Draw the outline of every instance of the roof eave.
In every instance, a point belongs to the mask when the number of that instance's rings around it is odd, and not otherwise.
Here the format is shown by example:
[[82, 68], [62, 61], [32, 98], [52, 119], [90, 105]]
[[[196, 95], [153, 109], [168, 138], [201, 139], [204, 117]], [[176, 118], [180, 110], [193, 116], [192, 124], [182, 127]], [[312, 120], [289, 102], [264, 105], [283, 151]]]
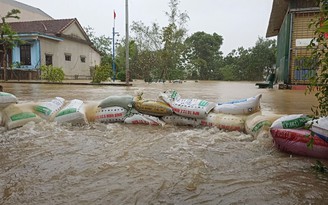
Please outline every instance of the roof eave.
[[62, 41], [65, 39], [54, 36], [49, 35], [41, 33], [34, 32], [36, 33], [17, 33], [16, 35], [21, 38], [23, 37], [24, 38], [35, 38], [40, 37], [52, 40], [58, 41]]
[[274, 0], [272, 6], [271, 14], [270, 15], [269, 24], [267, 30], [266, 37], [272, 37], [278, 35], [280, 28], [284, 19], [285, 15], [288, 11], [289, 0]]

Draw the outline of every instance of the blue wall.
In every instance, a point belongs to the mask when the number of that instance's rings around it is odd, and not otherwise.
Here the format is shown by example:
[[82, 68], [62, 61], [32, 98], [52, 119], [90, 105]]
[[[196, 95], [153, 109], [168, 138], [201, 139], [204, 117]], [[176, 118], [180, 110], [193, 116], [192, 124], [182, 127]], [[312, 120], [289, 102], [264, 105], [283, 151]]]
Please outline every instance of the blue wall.
[[[40, 42], [39, 40], [31, 39], [20, 39], [27, 42], [30, 44], [31, 44], [31, 65], [22, 65], [21, 64], [20, 69], [32, 70], [36, 69], [40, 67], [41, 60], [40, 55]], [[20, 48], [18, 43], [13, 49], [12, 56], [12, 63], [15, 64], [15, 62], [21, 63], [20, 62]]]

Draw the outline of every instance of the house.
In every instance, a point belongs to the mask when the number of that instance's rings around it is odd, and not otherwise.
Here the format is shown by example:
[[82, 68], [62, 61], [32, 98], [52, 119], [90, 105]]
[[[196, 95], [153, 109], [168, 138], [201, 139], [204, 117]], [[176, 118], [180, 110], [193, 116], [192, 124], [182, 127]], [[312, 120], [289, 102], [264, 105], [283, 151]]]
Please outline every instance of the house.
[[52, 65], [55, 67], [61, 67], [65, 74], [65, 79], [81, 77], [79, 78], [90, 78], [91, 74], [91, 69], [100, 64], [101, 59], [100, 54], [93, 46], [87, 35], [77, 20], [78, 19], [60, 19], [58, 20], [47, 20], [23, 22], [14, 22], [10, 23], [11, 28], [16, 32], [22, 42], [18, 42], [12, 50], [12, 56], [10, 64], [13, 64], [17, 68], [25, 70], [35, 70], [39, 69], [41, 65]]
[[319, 13], [320, 9], [316, 0], [273, 0], [272, 8], [268, 27], [266, 37], [270, 37], [277, 36], [277, 69], [276, 73], [277, 81], [285, 85], [309, 84], [308, 78], [314, 75], [316, 71], [313, 67], [309, 67], [307, 61], [310, 60], [311, 51], [307, 47], [312, 39], [314, 38], [314, 29], [309, 27], [311, 20], [317, 18], [316, 15]]
[[[95, 66], [100, 64], [101, 57], [99, 51], [95, 48], [82, 27], [76, 18], [68, 19], [54, 19], [40, 10], [36, 8], [11, 0], [0, 0], [0, 6], [5, 5], [7, 9], [6, 13], [12, 9], [22, 9], [19, 21], [9, 22], [12, 30], [16, 32], [20, 40], [16, 44], [12, 50], [8, 51], [9, 55], [7, 62], [7, 67], [14, 67], [7, 72], [6, 79], [40, 79], [40, 67], [43, 65], [52, 65], [63, 69], [65, 75], [65, 79], [79, 78], [83, 78], [87, 79], [91, 78], [91, 73]], [[0, 51], [0, 66], [3, 62], [3, 53]], [[3, 70], [0, 75], [0, 79], [3, 79]], [[2, 14], [4, 8], [0, 7]], [[24, 71], [28, 71], [27, 75]]]
[[19, 14], [20, 19], [16, 19], [14, 18], [6, 20], [9, 22], [26, 21], [48, 20], [52, 20], [53, 18], [41, 10], [37, 8], [21, 3], [17, 1], [11, 0], [0, 0], [0, 16], [2, 17], [6, 15], [7, 13], [13, 9], [19, 9], [21, 13]]

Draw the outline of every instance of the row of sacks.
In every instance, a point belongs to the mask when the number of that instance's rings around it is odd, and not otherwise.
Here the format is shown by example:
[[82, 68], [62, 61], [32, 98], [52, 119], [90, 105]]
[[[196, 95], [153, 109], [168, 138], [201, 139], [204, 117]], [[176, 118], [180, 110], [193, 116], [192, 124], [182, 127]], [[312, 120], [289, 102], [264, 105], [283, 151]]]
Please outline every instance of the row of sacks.
[[[141, 92], [135, 97], [127, 95], [125, 96], [110, 96], [100, 102], [99, 107], [94, 118], [97, 121], [106, 123], [111, 122], [121, 122], [137, 124], [144, 124], [159, 125], [170, 124], [184, 126], [191, 126], [195, 127], [200, 126], [213, 126], [230, 131], [246, 131], [245, 124], [247, 117], [253, 113], [260, 113], [260, 103], [261, 95], [249, 98], [223, 103], [215, 103], [205, 100], [189, 98], [182, 98], [176, 90], [168, 90], [167, 91], [160, 93], [158, 99], [156, 100], [143, 99]], [[273, 118], [271, 116], [267, 118]]]
[[[15, 96], [9, 93], [0, 92], [0, 124], [5, 126], [10, 129], [22, 126], [27, 123], [32, 121], [37, 123], [44, 119], [48, 121], [55, 121], [59, 123], [84, 124], [91, 122], [99, 122], [103, 123], [120, 122], [136, 124], [161, 125], [168, 124], [190, 126], [210, 126], [217, 127], [224, 130], [245, 132], [255, 137], [255, 138], [262, 133], [266, 134], [270, 132], [277, 147], [282, 150], [297, 154], [312, 156], [328, 156], [323, 154], [327, 151], [328, 133], [328, 122], [327, 117], [312, 121], [308, 116], [302, 114], [296, 115], [263, 115], [260, 110], [260, 95], [254, 97], [221, 104], [212, 103], [204, 100], [194, 99], [184, 99], [175, 91], [170, 90], [159, 94], [159, 100], [147, 100], [143, 99], [141, 94], [134, 97], [129, 95], [121, 96], [110, 96], [106, 98], [99, 103], [88, 105], [82, 101], [77, 99], [66, 102], [62, 97], [56, 97], [52, 100], [48, 102], [26, 103], [18, 104]], [[312, 139], [315, 149], [311, 151], [307, 149], [307, 145]], [[324, 148], [320, 151], [315, 151], [319, 148]]]
[[318, 119], [313, 119], [308, 116], [304, 114], [293, 114], [284, 116], [274, 121], [270, 127], [270, 133], [273, 139], [275, 146], [281, 151], [293, 154], [311, 157], [328, 159], [328, 117], [322, 117]]
[[[36, 102], [19, 104], [16, 97], [9, 93], [0, 93], [0, 123], [10, 129], [22, 126], [31, 121], [38, 122], [44, 119], [50, 121], [55, 121], [59, 123], [86, 124], [90, 122], [100, 122], [104, 123], [117, 122], [121, 122], [137, 124], [164, 125], [165, 123], [177, 125], [198, 126], [215, 126], [222, 129], [232, 131], [240, 131], [253, 130], [249, 132], [255, 133], [254, 129], [245, 128], [245, 124], [252, 113], [259, 113], [261, 95], [245, 99], [224, 103], [215, 103], [197, 99], [188, 99], [182, 98], [177, 91], [169, 90], [159, 94], [159, 100], [147, 100], [142, 98], [142, 93], [135, 96], [126, 95], [120, 96], [110, 96], [93, 105], [86, 105], [83, 101], [76, 99], [66, 102], [62, 97], [56, 97], [52, 100], [48, 102]], [[257, 116], [256, 120], [267, 118], [271, 121], [272, 116], [265, 116], [258, 114], [263, 117]], [[269, 123], [264, 123], [262, 127]]]
[[260, 110], [260, 104], [261, 94], [254, 97], [223, 103], [216, 103], [205, 100], [189, 98], [182, 98], [177, 91], [173, 90], [169, 90], [159, 94], [159, 100], [153, 100], [143, 99], [141, 93], [134, 97], [129, 95], [123, 96], [110, 96], [100, 102], [99, 107], [101, 108], [105, 108], [117, 106], [129, 110], [132, 108], [136, 109], [139, 113], [160, 117], [167, 116], [176, 115], [198, 119], [203, 119], [207, 117], [210, 112], [217, 113], [229, 114], [234, 115], [247, 115], [256, 112]]
[[42, 119], [49, 121], [54, 121], [60, 123], [66, 123], [83, 125], [92, 122], [99, 122], [104, 123], [121, 122], [135, 124], [160, 125], [168, 124], [190, 126], [196, 127], [201, 126], [217, 127], [224, 130], [244, 132], [251, 135], [255, 138], [261, 134], [265, 134], [270, 133], [277, 148], [283, 151], [294, 154], [328, 159], [328, 118], [313, 119], [308, 116], [303, 114], [287, 115], [263, 115], [260, 110], [260, 101], [261, 95], [250, 98], [219, 104], [197, 99], [184, 99], [175, 91], [170, 90], [159, 94], [159, 100], [147, 100], [143, 99], [141, 94], [134, 97], [129, 95], [121, 96], [110, 96], [96, 104], [85, 104], [82, 100], [76, 99], [66, 102], [66, 100], [60, 97], [56, 97], [49, 102], [18, 103], [17, 99], [13, 94], [0, 92], [0, 124], [10, 129], [16, 128], [24, 125], [29, 122], [39, 123]]

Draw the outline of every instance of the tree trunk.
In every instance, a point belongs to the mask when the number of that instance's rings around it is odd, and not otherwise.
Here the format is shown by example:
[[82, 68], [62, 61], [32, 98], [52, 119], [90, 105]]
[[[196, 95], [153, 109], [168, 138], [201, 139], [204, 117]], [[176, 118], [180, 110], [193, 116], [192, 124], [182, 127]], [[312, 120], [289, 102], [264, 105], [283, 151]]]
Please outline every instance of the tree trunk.
[[4, 54], [3, 57], [3, 80], [6, 81], [7, 81], [7, 49], [5, 45], [3, 45]]

